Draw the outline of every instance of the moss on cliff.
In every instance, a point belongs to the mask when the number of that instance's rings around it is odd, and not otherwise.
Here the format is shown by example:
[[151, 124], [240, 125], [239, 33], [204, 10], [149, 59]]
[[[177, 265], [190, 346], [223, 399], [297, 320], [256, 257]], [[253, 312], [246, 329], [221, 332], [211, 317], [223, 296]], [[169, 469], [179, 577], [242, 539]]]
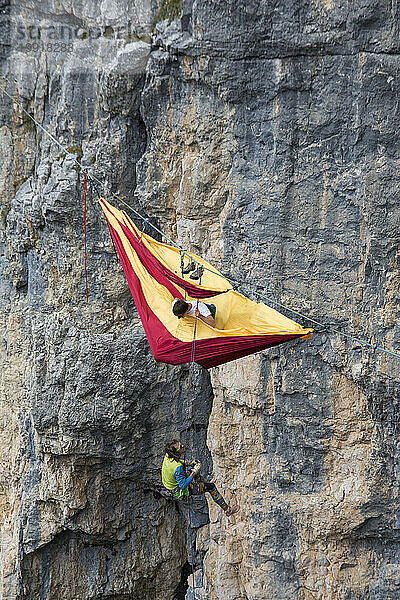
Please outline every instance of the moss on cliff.
[[181, 13], [182, 4], [182, 0], [163, 0], [156, 16], [155, 20], [155, 24], [163, 20], [168, 19], [171, 21], [180, 17]]

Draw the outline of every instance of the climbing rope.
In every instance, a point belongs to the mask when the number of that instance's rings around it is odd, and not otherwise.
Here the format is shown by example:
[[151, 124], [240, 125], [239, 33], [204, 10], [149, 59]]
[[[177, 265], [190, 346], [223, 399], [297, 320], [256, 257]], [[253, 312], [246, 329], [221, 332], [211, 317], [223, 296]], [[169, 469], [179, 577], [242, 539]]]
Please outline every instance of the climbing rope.
[[82, 171], [86, 172], [87, 177], [98, 184], [114, 198], [123, 204], [144, 222], [148, 222], [152, 229], [154, 230], [172, 245], [178, 249], [182, 254], [198, 265], [198, 267], [202, 266], [204, 270], [225, 280], [236, 286], [240, 286], [242, 289], [252, 293], [259, 298], [265, 301], [273, 304], [323, 328], [324, 331], [337, 334], [374, 350], [382, 352], [400, 360], [400, 354], [389, 350], [381, 346], [370, 343], [355, 336], [343, 332], [333, 327], [328, 327], [322, 323], [271, 298], [251, 288], [244, 282], [226, 276], [203, 265], [190, 254], [182, 248], [159, 228], [150, 221], [141, 213], [130, 205], [116, 194], [103, 182], [90, 172], [76, 159], [75, 155], [71, 153], [45, 128], [27, 111], [24, 108], [21, 103], [8, 93], [4, 88], [0, 86], [0, 90], [9, 98], [55, 143], [61, 148]]
[[147, 217], [146, 220], [145, 218], [142, 224], [142, 229], [141, 234], [139, 240], [139, 242], [141, 242], [143, 234], [144, 234], [144, 232], [146, 224], [147, 222], [148, 224], [149, 220]]
[[85, 274], [86, 296], [86, 300], [88, 303], [88, 287], [87, 266], [87, 237], [86, 233], [87, 209], [87, 190], [86, 171], [83, 171], [84, 179], [84, 266]]
[[[191, 511], [193, 511], [191, 504], [191, 496], [189, 491], [188, 499], [189, 513], [188, 527], [189, 527], [191, 532], [190, 539], [191, 543], [192, 563], [193, 592], [193, 599], [196, 600], [196, 591], [195, 568], [196, 555], [195, 544], [195, 535], [192, 539], [192, 533], [195, 529], [192, 527], [191, 516]], [[196, 314], [195, 316], [192, 345], [191, 356], [189, 367], [188, 390], [188, 397], [190, 402], [192, 395], [191, 391], [192, 387], [192, 372], [194, 368], [195, 360], [196, 336], [197, 322], [198, 318]], [[194, 434], [195, 432], [195, 416], [194, 409], [195, 401], [194, 393], [191, 404], [192, 412], [192, 420], [194, 427]]]

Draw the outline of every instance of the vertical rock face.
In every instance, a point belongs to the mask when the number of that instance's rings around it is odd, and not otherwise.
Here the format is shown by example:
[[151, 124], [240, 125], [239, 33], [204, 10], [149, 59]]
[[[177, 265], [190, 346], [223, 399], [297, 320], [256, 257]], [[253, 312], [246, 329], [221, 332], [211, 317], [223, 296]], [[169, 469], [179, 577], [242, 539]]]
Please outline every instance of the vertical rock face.
[[[400, 595], [398, 502], [399, 360], [323, 329], [322, 324], [398, 351], [399, 224], [399, 16], [397, 7], [369, 0], [358, 7], [329, 0], [313, 3], [183, 1], [181, 20], [158, 23], [149, 44], [158, 4], [105, 2], [98, 5], [45, 3], [39, 15], [27, 1], [4, 9], [1, 30], [7, 33], [0, 66], [10, 92], [67, 147], [69, 155], [31, 125], [27, 117], [4, 96], [0, 98], [1, 276], [1, 381], [0, 492], [2, 580], [0, 596], [6, 599], [174, 598], [187, 557], [185, 523], [174, 504], [160, 495], [159, 467], [164, 439], [183, 434], [208, 465], [210, 451], [219, 486], [229, 501], [239, 501], [242, 511], [231, 521], [210, 505], [210, 523], [198, 531], [197, 543], [204, 566], [195, 595], [214, 600], [395, 599]], [[293, 343], [205, 372], [196, 371], [194, 394], [189, 398], [186, 369], [154, 364], [91, 188], [89, 196], [88, 245], [90, 302], [86, 305], [83, 272], [82, 174], [73, 156], [129, 203], [138, 205], [181, 244], [206, 256], [226, 273], [279, 302], [313, 318], [320, 333], [309, 342]]]
[[154, 363], [98, 206], [96, 188], [89, 186], [87, 232], [88, 246], [89, 304], [85, 300], [85, 283], [83, 273], [83, 175], [74, 157], [109, 186], [131, 202], [136, 183], [136, 163], [146, 148], [146, 132], [140, 113], [140, 100], [150, 48], [150, 31], [157, 7], [147, 3], [103, 3], [96, 9], [85, 2], [62, 7], [49, 3], [40, 12], [28, 2], [12, 8], [3, 17], [2, 25], [9, 34], [8, 57], [1, 63], [6, 89], [60, 140], [68, 154], [33, 125], [20, 108], [1, 95], [1, 287], [1, 419], [0, 454], [1, 568], [0, 597], [6, 599], [151, 598], [155, 589], [159, 597], [172, 598], [186, 560], [186, 526], [174, 503], [160, 495], [159, 473], [165, 439], [183, 435], [195, 439], [207, 462], [205, 436], [212, 395], [207, 372], [197, 375], [195, 396], [196, 414], [189, 412], [187, 389], [188, 371]]
[[[269, 297], [344, 332], [353, 332], [372, 343], [398, 349], [399, 217], [398, 186], [399, 146], [397, 137], [399, 66], [398, 16], [372, 2], [355, 11], [349, 6], [323, 2], [309, 6], [297, 4], [195, 2], [184, 5], [181, 31], [174, 25], [160, 32], [158, 53], [153, 51], [144, 99], [158, 92], [151, 106], [161, 103], [163, 110], [154, 124], [154, 109], [149, 131], [161, 126], [164, 136], [179, 135], [180, 147], [192, 146], [190, 188], [181, 185], [175, 202], [178, 234], [195, 244], [209, 210], [205, 201], [213, 195], [204, 163], [215, 141], [219, 154], [209, 159], [221, 181], [216, 232], [208, 228], [208, 239], [201, 235], [202, 251], [219, 257], [222, 270], [262, 291]], [[399, 564], [397, 454], [399, 381], [399, 361], [333, 333], [322, 332], [309, 343], [289, 345], [213, 370], [214, 403], [207, 437], [216, 475], [226, 495], [241, 504], [240, 514], [230, 523], [212, 506], [210, 527], [199, 534], [198, 544], [206, 551], [204, 563], [206, 598], [215, 599], [395, 598], [400, 594]], [[211, 138], [203, 148], [203, 130], [212, 120]], [[184, 116], [189, 107], [196, 111], [189, 127]], [[154, 144], [152, 155], [146, 154], [149, 166], [158, 150]], [[194, 201], [205, 207], [196, 214]]]

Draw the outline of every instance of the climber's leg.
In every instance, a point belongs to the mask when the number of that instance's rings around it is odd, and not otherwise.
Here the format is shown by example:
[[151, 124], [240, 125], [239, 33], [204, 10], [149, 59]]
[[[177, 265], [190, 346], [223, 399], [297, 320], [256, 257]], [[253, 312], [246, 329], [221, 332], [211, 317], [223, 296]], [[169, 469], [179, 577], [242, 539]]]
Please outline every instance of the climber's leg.
[[205, 493], [205, 483], [201, 478], [200, 476], [196, 476], [194, 480], [189, 484], [189, 495], [200, 495]]
[[215, 503], [221, 507], [228, 516], [235, 514], [239, 509], [239, 505], [233, 506], [229, 506], [224, 499], [219, 491], [216, 487], [214, 483], [208, 482], [204, 482], [199, 475], [196, 479], [189, 484], [189, 495], [198, 495], [203, 494], [208, 491]]
[[229, 508], [228, 505], [216, 487], [214, 483], [204, 482], [201, 478], [197, 478], [189, 484], [189, 495], [198, 495], [206, 493], [204, 492], [209, 492], [214, 501], [225, 511]]
[[219, 505], [224, 511], [227, 511], [229, 507], [227, 503], [225, 501], [218, 489], [216, 487], [214, 483], [204, 483], [205, 491], [209, 492], [211, 496], [215, 503]]

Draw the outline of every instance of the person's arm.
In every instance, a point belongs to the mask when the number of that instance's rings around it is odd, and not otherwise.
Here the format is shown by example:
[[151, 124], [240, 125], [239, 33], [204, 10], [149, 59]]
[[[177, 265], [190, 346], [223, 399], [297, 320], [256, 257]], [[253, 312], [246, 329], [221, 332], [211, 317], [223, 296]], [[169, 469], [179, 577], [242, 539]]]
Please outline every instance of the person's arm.
[[193, 478], [191, 475], [186, 478], [185, 476], [184, 469], [183, 465], [181, 465], [175, 469], [175, 478], [177, 482], [179, 487], [181, 490], [185, 490], [191, 482], [192, 482]]
[[202, 315], [198, 309], [195, 309], [195, 316], [197, 317], [210, 326], [215, 328], [215, 321], [211, 314], [211, 313], [207, 316]]

